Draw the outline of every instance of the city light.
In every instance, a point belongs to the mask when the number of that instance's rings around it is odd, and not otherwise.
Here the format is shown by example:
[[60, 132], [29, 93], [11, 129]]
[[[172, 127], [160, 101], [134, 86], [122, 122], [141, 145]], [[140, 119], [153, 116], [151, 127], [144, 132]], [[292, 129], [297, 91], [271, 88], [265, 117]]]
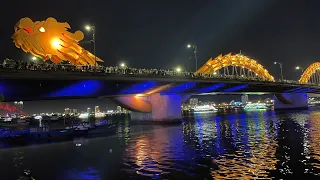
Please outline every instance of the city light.
[[121, 67], [125, 67], [126, 66], [125, 63], [121, 63], [120, 65]]
[[216, 75], [217, 73], [218, 72], [214, 72], [213, 75]]
[[31, 60], [36, 61], [37, 59], [37, 57], [33, 56], [32, 55]]
[[181, 72], [181, 68], [179, 67], [177, 68], [176, 69], [177, 72]]
[[191, 48], [192, 46], [193, 45], [189, 44], [188, 43], [187, 48]]

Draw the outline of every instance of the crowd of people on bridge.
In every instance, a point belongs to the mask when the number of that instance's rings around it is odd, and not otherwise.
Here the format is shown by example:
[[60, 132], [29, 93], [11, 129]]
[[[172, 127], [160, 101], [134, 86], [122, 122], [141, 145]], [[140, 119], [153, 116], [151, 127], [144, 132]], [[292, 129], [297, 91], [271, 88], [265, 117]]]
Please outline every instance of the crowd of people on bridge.
[[[165, 77], [177, 77], [182, 78], [205, 79], [211, 79], [235, 80], [252, 81], [256, 81], [271, 82], [258, 76], [248, 76], [244, 75], [240, 76], [233, 75], [217, 74], [205, 74], [199, 73], [195, 74], [194, 72], [181, 71], [166, 69], [168, 70], [162, 69], [144, 69], [134, 68], [123, 66], [124, 67], [112, 66], [106, 67], [101, 65], [95, 66], [79, 66], [68, 64], [57, 64], [45, 62], [20, 61], [18, 61], [9, 59], [5, 59], [0, 67], [0, 68], [4, 69], [8, 69], [36, 71], [64, 72], [92, 73], [98, 74], [111, 75], [134, 76]], [[298, 83], [295, 81], [291, 81], [286, 80], [282, 81], [277, 81], [284, 83]]]

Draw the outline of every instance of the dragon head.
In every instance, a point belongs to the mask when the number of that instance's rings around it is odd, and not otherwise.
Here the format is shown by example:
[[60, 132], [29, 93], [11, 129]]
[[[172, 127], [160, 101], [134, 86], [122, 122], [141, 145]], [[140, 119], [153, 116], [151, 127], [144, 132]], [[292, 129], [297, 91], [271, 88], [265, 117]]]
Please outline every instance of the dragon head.
[[101, 62], [102, 60], [98, 58], [94, 58], [94, 55], [84, 49], [77, 44], [84, 38], [84, 34], [80, 31], [76, 31], [74, 34], [68, 31], [71, 27], [68, 23], [60, 23], [55, 19], [50, 17], [43, 21], [38, 21], [34, 22], [29, 18], [23, 18], [18, 21], [14, 28], [14, 33], [12, 37], [14, 43], [17, 48], [21, 48], [25, 52], [30, 53], [35, 56], [39, 57], [45, 61], [49, 59], [55, 63], [59, 63], [62, 61], [68, 61], [72, 64], [79, 65], [91, 65], [95, 64], [94, 59]]

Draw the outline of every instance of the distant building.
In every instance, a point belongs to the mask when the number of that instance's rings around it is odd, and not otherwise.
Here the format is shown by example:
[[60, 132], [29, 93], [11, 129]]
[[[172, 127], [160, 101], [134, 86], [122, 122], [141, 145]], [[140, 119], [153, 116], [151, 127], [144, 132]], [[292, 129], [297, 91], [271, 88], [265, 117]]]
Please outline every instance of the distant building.
[[78, 110], [77, 112], [77, 109], [73, 109], [72, 112], [73, 114], [77, 114]]
[[248, 96], [249, 95], [243, 95], [242, 94], [241, 99], [242, 104], [245, 104], [249, 101]]
[[64, 114], [71, 114], [72, 113], [70, 108], [65, 108]]
[[100, 113], [100, 109], [99, 106], [95, 106], [95, 114]]
[[198, 102], [198, 98], [191, 98], [189, 101], [190, 106], [196, 106], [197, 105], [199, 101]]

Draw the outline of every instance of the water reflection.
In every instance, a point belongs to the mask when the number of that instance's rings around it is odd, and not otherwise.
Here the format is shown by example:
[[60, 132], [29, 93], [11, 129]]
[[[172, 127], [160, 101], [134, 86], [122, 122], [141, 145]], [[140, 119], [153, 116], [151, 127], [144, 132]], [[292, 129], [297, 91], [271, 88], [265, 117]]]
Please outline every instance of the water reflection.
[[[305, 175], [310, 174], [317, 175], [313, 168], [310, 168], [311, 164], [305, 160], [310, 159], [309, 155], [312, 147], [314, 152], [317, 148], [320, 150], [318, 143], [320, 136], [320, 129], [318, 120], [316, 126], [312, 124], [313, 119], [320, 118], [320, 114], [316, 112], [298, 112], [288, 113], [269, 111], [256, 111], [242, 112], [240, 111], [236, 113], [198, 114], [193, 119], [185, 120], [182, 126], [181, 133], [179, 128], [175, 127], [170, 127], [154, 130], [149, 133], [134, 137], [130, 142], [127, 147], [124, 161], [127, 166], [134, 169], [136, 174], [150, 177], [171, 177], [172, 174], [179, 174], [179, 177], [242, 179], [270, 178], [283, 177], [291, 177], [295, 171], [298, 174]], [[310, 117], [311, 124], [317, 131], [313, 130], [311, 136], [311, 143], [308, 134], [308, 123]], [[314, 163], [319, 166], [319, 157], [320, 152], [316, 152], [313, 156], [318, 160]], [[301, 154], [305, 158], [299, 158]], [[173, 131], [176, 135], [171, 135]], [[307, 168], [309, 172], [304, 172]], [[302, 147], [303, 151], [298, 150]]]
[[313, 173], [319, 176], [320, 174], [320, 131], [320, 112], [315, 112], [310, 115], [310, 127], [306, 131], [309, 132], [310, 139], [309, 137], [305, 137], [311, 140], [307, 144], [303, 146], [308, 149], [311, 147], [307, 155], [309, 155], [305, 158], [310, 158], [309, 156], [310, 154], [312, 158], [312, 162], [311, 163], [314, 169], [313, 168]]
[[[77, 138], [66, 142], [4, 149], [0, 150], [0, 177], [10, 177], [14, 178], [25, 169], [31, 169], [38, 179], [153, 179], [267, 179], [271, 178], [280, 179], [293, 179], [297, 177], [307, 177], [313, 179], [320, 175], [320, 113], [315, 110], [309, 111], [278, 112], [270, 111], [257, 111], [219, 112], [211, 114], [198, 114], [183, 121], [182, 125], [161, 126], [143, 125], [135, 125], [126, 119], [108, 124], [115, 132], [109, 133], [110, 128], [102, 129], [102, 132], [107, 131], [105, 137], [93, 138]], [[43, 172], [43, 163], [47, 168]]]
[[126, 150], [125, 159], [125, 165], [135, 170], [135, 173], [140, 175], [147, 176], [156, 177], [160, 175], [164, 176], [167, 172], [168, 173], [174, 164], [173, 161], [183, 161], [183, 142], [180, 137], [181, 127], [174, 127], [173, 129], [169, 128], [159, 128], [155, 129], [151, 132], [145, 133], [134, 138], [134, 140], [131, 140]]
[[275, 157], [276, 141], [276, 136], [273, 129], [270, 133], [269, 128], [266, 128], [266, 123], [264, 117], [264, 113], [251, 112], [247, 114], [242, 113], [235, 115], [224, 115], [224, 114], [211, 118], [201, 119], [204, 117], [196, 117], [196, 122], [200, 119], [209, 125], [203, 126], [204, 134], [207, 138], [202, 144], [206, 147], [207, 155], [212, 159], [212, 163], [216, 164], [218, 168], [212, 168], [210, 171], [213, 178], [228, 178], [232, 179], [237, 178], [247, 178], [268, 177], [268, 172], [266, 171], [275, 169], [275, 164], [277, 161]]

